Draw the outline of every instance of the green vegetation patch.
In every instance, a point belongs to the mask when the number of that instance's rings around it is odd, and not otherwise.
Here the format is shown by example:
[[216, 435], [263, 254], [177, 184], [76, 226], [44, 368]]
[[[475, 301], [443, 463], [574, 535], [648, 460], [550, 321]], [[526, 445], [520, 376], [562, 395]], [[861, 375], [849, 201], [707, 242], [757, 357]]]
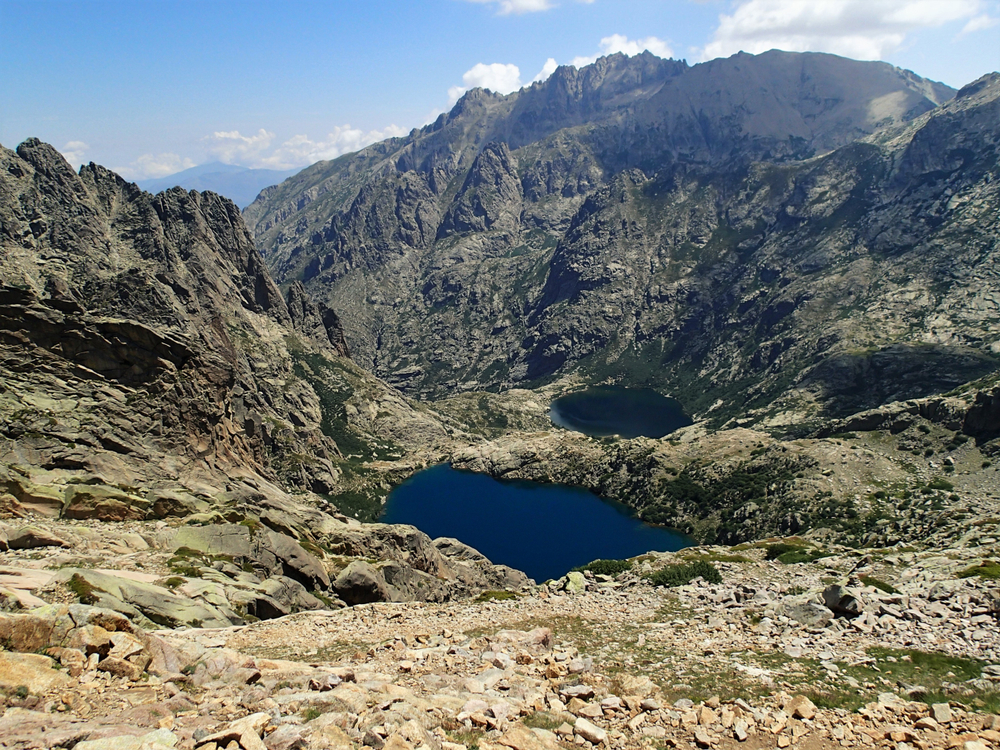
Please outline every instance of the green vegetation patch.
[[631, 561], [627, 560], [617, 560], [599, 559], [574, 569], [578, 571], [589, 571], [597, 575], [615, 576], [632, 569], [633, 565]]
[[927, 484], [927, 488], [933, 490], [937, 490], [950, 491], [954, 489], [954, 485], [950, 482], [941, 477], [936, 477]]
[[901, 593], [894, 586], [871, 575], [864, 574], [859, 576], [860, 581], [867, 586], [871, 586], [890, 594], [896, 594]]
[[502, 601], [513, 600], [519, 598], [519, 595], [515, 592], [503, 590], [489, 590], [481, 593], [475, 600], [478, 603], [482, 603], [492, 601]]
[[822, 558], [831, 556], [833, 553], [822, 549], [786, 543], [775, 543], [767, 546], [765, 554], [767, 560], [776, 560], [784, 564], [797, 564], [815, 561]]
[[[874, 658], [875, 663], [841, 667], [843, 671], [865, 685], [873, 693], [878, 691], [880, 686], [910, 686], [912, 699], [929, 704], [942, 703], [959, 698], [963, 703], [970, 704], [977, 710], [989, 713], [997, 711], [1000, 706], [1000, 690], [993, 689], [968, 691], [963, 688], [956, 693], [956, 685], [981, 677], [985, 661], [914, 649], [897, 649], [882, 647], [874, 647], [867, 650], [868, 655]], [[875, 698], [873, 694], [858, 696], [862, 702]], [[913, 687], [921, 688], [914, 692]]]
[[700, 560], [691, 563], [683, 564], [673, 564], [665, 566], [649, 575], [648, 579], [654, 586], [674, 587], [688, 584], [696, 578], [700, 577], [708, 582], [717, 584], [722, 582], [722, 576], [716, 567], [707, 561]]
[[90, 605], [96, 604], [98, 600], [97, 593], [101, 593], [101, 590], [93, 586], [84, 578], [78, 574], [74, 574], [67, 583], [67, 586], [70, 590], [78, 599], [80, 603]]
[[958, 578], [978, 577], [983, 579], [994, 580], [1000, 579], [1000, 561], [990, 560], [985, 560], [978, 565], [970, 567], [958, 573]]

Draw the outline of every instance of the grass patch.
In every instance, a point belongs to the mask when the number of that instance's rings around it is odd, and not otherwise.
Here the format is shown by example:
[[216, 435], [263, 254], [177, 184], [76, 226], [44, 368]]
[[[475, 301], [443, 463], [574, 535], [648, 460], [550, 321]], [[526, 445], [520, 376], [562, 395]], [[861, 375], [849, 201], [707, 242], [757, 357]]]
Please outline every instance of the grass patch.
[[684, 559], [695, 561], [703, 561], [713, 563], [717, 562], [728, 563], [747, 563], [754, 561], [750, 558], [742, 555], [719, 553], [701, 553], [689, 556], [682, 553]]
[[558, 719], [547, 712], [539, 711], [524, 717], [522, 721], [525, 726], [551, 731], [553, 731], [562, 724], [562, 720]]
[[478, 750], [480, 741], [482, 741], [484, 737], [483, 733], [478, 731], [466, 729], [461, 729], [448, 732], [448, 736], [453, 743], [463, 745], [469, 750]]
[[914, 649], [897, 649], [882, 647], [874, 647], [867, 650], [868, 655], [875, 658], [876, 663], [851, 666], [841, 665], [843, 672], [865, 684], [866, 690], [856, 697], [862, 704], [874, 699], [875, 695], [888, 687], [912, 688], [919, 687], [919, 691], [909, 693], [914, 700], [930, 705], [958, 699], [980, 711], [991, 713], [1000, 709], [1000, 689], [976, 690], [960, 684], [981, 677], [985, 661]]
[[722, 583], [722, 575], [715, 566], [703, 559], [692, 563], [667, 565], [649, 575], [648, 580], [655, 586], [674, 587], [684, 585], [699, 577], [710, 583]]
[[1000, 562], [993, 560], [985, 560], [978, 565], [970, 567], [958, 573], [959, 578], [977, 577], [989, 580], [996, 580], [1000, 579]]
[[504, 601], [513, 600], [519, 598], [519, 596], [516, 592], [501, 590], [489, 590], [481, 593], [474, 601], [478, 603], [482, 603], [492, 601]]
[[309, 593], [319, 600], [330, 610], [335, 610], [339, 608], [332, 598], [317, 590], [315, 590]]

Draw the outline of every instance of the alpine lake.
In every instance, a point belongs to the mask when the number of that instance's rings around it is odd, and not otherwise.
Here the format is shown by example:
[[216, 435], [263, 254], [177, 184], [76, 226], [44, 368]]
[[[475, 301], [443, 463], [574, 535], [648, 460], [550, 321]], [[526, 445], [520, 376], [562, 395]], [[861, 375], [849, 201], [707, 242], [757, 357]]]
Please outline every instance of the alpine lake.
[[[675, 551], [694, 544], [688, 537], [672, 530], [643, 523], [623, 505], [603, 499], [586, 490], [570, 486], [523, 481], [501, 481], [483, 474], [458, 471], [445, 464], [419, 472], [391, 491], [379, 521], [414, 525], [432, 537], [454, 537], [478, 550], [494, 562], [519, 569], [538, 582], [558, 578], [570, 570], [598, 559], [621, 559], [653, 551]], [[660, 437], [691, 423], [678, 402], [650, 390], [602, 386], [561, 397], [551, 404], [550, 417], [556, 425], [595, 436]]]

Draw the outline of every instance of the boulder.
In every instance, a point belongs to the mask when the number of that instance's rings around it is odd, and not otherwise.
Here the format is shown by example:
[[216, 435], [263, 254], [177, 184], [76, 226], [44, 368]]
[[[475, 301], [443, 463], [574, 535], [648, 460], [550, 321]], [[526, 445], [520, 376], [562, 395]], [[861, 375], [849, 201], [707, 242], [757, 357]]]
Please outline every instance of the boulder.
[[210, 507], [208, 503], [189, 494], [164, 490], [154, 490], [148, 494], [146, 499], [150, 502], [149, 516], [153, 518], [184, 517], [206, 511]]
[[175, 550], [182, 548], [192, 549], [207, 555], [228, 557], [237, 563], [248, 563], [265, 578], [274, 574], [280, 574], [284, 571], [273, 550], [267, 530], [258, 524], [248, 522], [238, 524], [221, 524], [206, 526], [186, 526], [178, 530], [170, 545]]
[[330, 588], [330, 580], [321, 560], [305, 549], [294, 539], [284, 534], [273, 532], [269, 532], [269, 538], [272, 548], [282, 567], [284, 575], [298, 581], [308, 589], [324, 591]]
[[143, 735], [137, 736], [127, 736], [107, 737], [95, 740], [85, 740], [74, 745], [75, 750], [165, 750], [176, 747], [179, 739], [169, 729], [158, 729]]
[[127, 615], [139, 615], [158, 625], [169, 627], [228, 627], [233, 621], [217, 608], [201, 602], [177, 596], [167, 589], [156, 585], [126, 579], [89, 569], [66, 568], [61, 570], [54, 580], [60, 583], [68, 583], [75, 578], [78, 587], [84, 587], [99, 606]]
[[363, 561], [353, 561], [339, 574], [331, 587], [343, 601], [350, 605], [387, 601], [391, 599], [388, 585], [380, 573], [368, 563]]
[[799, 598], [794, 598], [780, 603], [777, 607], [778, 612], [806, 627], [825, 627], [833, 619], [833, 615], [829, 609], [811, 600], [803, 600]]
[[63, 671], [59, 670], [55, 661], [48, 656], [30, 653], [0, 652], [0, 688], [10, 693], [24, 687], [30, 694], [41, 694], [51, 689], [63, 687], [71, 683], [71, 678]]
[[589, 742], [596, 745], [600, 744], [606, 740], [608, 736], [607, 731], [595, 725], [584, 717], [580, 717], [575, 720], [574, 727], [576, 734], [582, 737]]
[[859, 616], [864, 612], [864, 602], [859, 591], [834, 584], [827, 587], [823, 592], [823, 598], [825, 606], [836, 615], [852, 618]]
[[75, 519], [95, 519], [105, 521], [118, 521], [142, 519], [146, 514], [146, 509], [149, 504], [147, 500], [127, 493], [117, 488], [103, 485], [87, 485], [72, 485], [66, 489], [66, 504], [63, 511], [63, 517]]
[[13, 550], [46, 547], [71, 547], [70, 543], [40, 527], [28, 525], [17, 529], [8, 536], [7, 546]]
[[52, 644], [55, 624], [53, 618], [40, 616], [35, 614], [0, 614], [0, 646], [10, 651], [29, 652], [39, 651]]

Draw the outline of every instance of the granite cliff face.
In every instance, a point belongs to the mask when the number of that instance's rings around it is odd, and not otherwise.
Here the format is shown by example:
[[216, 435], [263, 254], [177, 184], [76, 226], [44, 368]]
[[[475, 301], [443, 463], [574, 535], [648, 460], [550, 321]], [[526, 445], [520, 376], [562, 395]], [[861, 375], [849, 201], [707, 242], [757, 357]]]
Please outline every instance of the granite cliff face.
[[770, 52], [693, 66], [645, 55], [611, 56], [581, 70], [560, 68], [549, 80], [505, 97], [474, 89], [433, 125], [331, 162], [319, 163], [266, 192], [244, 212], [269, 265], [282, 282], [297, 281], [342, 312], [356, 359], [410, 393], [432, 398], [461, 391], [536, 385], [570, 374], [648, 385], [676, 394], [691, 411], [721, 423], [734, 416], [781, 425], [844, 414], [895, 399], [935, 393], [995, 369], [990, 317], [991, 232], [996, 220], [996, 78], [985, 78], [951, 101], [954, 91], [883, 64], [855, 62], [827, 55]]
[[[80, 595], [135, 618], [168, 624], [237, 622], [321, 606], [340, 602], [451, 598], [483, 587], [520, 586], [525, 576], [497, 567], [457, 542], [440, 548], [413, 527], [365, 526], [341, 513], [377, 507], [391, 477], [430, 459], [448, 440], [446, 427], [432, 412], [421, 410], [351, 362], [338, 316], [294, 283], [284, 297], [265, 267], [234, 203], [214, 194], [174, 189], [152, 196], [94, 163], [75, 173], [53, 147], [31, 138], [12, 151], [0, 147], [0, 517], [35, 517], [36, 526], [0, 527], [0, 550], [7, 550], [9, 538], [28, 539], [23, 545], [151, 554], [145, 566], [165, 573], [119, 581], [113, 571], [91, 572], [106, 559], [72, 555], [62, 563], [75, 571], [61, 580]], [[82, 531], [71, 524], [132, 523], [122, 540], [94, 525]], [[17, 593], [0, 586], [0, 606], [20, 599]], [[368, 471], [366, 465], [388, 458], [384, 474]], [[392, 461], [406, 454], [408, 463], [394, 471]]]

